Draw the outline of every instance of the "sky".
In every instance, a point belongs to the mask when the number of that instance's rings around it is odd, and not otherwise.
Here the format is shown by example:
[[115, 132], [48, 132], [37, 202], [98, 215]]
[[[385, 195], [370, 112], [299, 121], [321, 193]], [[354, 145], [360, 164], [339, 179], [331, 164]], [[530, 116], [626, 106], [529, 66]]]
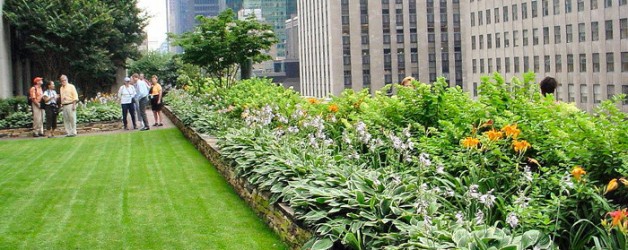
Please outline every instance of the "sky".
[[148, 38], [148, 46], [151, 50], [159, 48], [161, 44], [165, 41], [166, 37], [167, 28], [166, 13], [166, 0], [138, 0], [138, 4], [139, 8], [146, 11], [150, 17], [147, 27], [145, 28]]

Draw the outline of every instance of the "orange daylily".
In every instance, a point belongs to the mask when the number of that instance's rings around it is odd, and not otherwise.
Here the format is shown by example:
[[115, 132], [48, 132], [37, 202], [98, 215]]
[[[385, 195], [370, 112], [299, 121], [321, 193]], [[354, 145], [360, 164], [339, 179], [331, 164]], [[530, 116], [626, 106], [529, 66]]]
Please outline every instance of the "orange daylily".
[[521, 131], [518, 129], [516, 124], [512, 125], [508, 125], [502, 128], [502, 131], [505, 132], [506, 136], [508, 137], [517, 138]]
[[618, 226], [624, 218], [628, 217], [628, 210], [624, 209], [622, 210], [618, 210], [611, 212], [607, 213], [612, 217], [612, 221], [611, 225], [614, 226]]
[[337, 113], [339, 109], [337, 105], [335, 104], [331, 104], [328, 108], [329, 111], [335, 113], [336, 111]]
[[485, 132], [490, 141], [496, 141], [502, 138], [503, 133], [499, 131], [492, 129], [492, 130]]
[[476, 138], [471, 137], [467, 137], [462, 141], [462, 145], [467, 148], [473, 148], [477, 147], [477, 146], [480, 142], [480, 140]]
[[571, 172], [575, 179], [579, 181], [581, 179], [582, 175], [585, 175], [586, 173], [586, 172], [582, 167], [578, 166], [576, 166]]
[[531, 147], [531, 146], [527, 141], [523, 140], [515, 140], [514, 142], [513, 140], [513, 145], [514, 149], [517, 153], [521, 153], [526, 151], [527, 149]]
[[623, 185], [628, 187], [628, 180], [622, 177], [622, 178], [619, 179], [619, 180]]
[[614, 178], [608, 183], [604, 193], [605, 194], [609, 192], [613, 191], [617, 189], [619, 185], [618, 182], [616, 178]]
[[311, 104], [318, 104], [320, 101], [318, 99], [311, 97], [306, 99], [308, 100], [307, 101]]

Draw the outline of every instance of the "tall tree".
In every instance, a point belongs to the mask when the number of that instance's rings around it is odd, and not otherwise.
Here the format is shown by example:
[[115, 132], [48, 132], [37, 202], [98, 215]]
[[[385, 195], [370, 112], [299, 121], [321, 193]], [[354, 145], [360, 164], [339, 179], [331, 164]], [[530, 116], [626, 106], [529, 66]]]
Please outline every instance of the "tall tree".
[[137, 56], [137, 45], [143, 40], [143, 29], [146, 25], [146, 16], [136, 6], [137, 0], [104, 1], [94, 0], [39, 0], [35, 1], [21, 0], [6, 0], [4, 8], [4, 14], [10, 24], [17, 33], [18, 51], [41, 66], [45, 76], [55, 80], [61, 72], [67, 74], [74, 79], [80, 78], [79, 87], [85, 91], [104, 79], [109, 79], [112, 84], [116, 67], [123, 66], [127, 58]]
[[200, 16], [196, 17], [198, 24], [193, 31], [184, 33], [179, 36], [173, 36], [175, 45], [180, 46], [185, 50], [181, 57], [184, 62], [202, 67], [210, 77], [217, 79], [220, 85], [228, 87], [233, 84], [240, 65], [244, 65], [251, 62], [256, 63], [271, 59], [271, 57], [263, 52], [268, 49], [278, 41], [270, 25], [260, 23], [252, 16], [244, 20], [238, 20], [234, 18], [234, 13], [230, 8], [215, 17], [211, 18]]

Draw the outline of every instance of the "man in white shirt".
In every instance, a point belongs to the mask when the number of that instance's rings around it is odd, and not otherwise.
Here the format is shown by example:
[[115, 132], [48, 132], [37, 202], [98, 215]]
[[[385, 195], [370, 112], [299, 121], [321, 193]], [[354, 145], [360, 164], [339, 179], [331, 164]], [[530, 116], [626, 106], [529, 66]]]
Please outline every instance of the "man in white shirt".
[[149, 130], [149, 123], [147, 119], [146, 111], [146, 107], [148, 104], [148, 100], [149, 88], [147, 83], [143, 79], [143, 74], [138, 75], [137, 73], [132, 75], [133, 80], [133, 84], [137, 93], [135, 97], [136, 102], [137, 114], [138, 114], [137, 119], [143, 126], [140, 130]]

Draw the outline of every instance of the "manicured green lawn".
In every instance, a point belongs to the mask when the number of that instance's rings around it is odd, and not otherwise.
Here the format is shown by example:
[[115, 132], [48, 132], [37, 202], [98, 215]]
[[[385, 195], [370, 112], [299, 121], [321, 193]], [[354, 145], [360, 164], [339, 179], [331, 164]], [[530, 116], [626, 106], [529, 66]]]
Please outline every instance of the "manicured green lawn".
[[237, 195], [205, 158], [175, 128], [150, 131], [103, 135], [80, 135], [74, 138], [36, 139], [0, 141], [0, 249], [283, 249], [287, 248], [278, 238]]

